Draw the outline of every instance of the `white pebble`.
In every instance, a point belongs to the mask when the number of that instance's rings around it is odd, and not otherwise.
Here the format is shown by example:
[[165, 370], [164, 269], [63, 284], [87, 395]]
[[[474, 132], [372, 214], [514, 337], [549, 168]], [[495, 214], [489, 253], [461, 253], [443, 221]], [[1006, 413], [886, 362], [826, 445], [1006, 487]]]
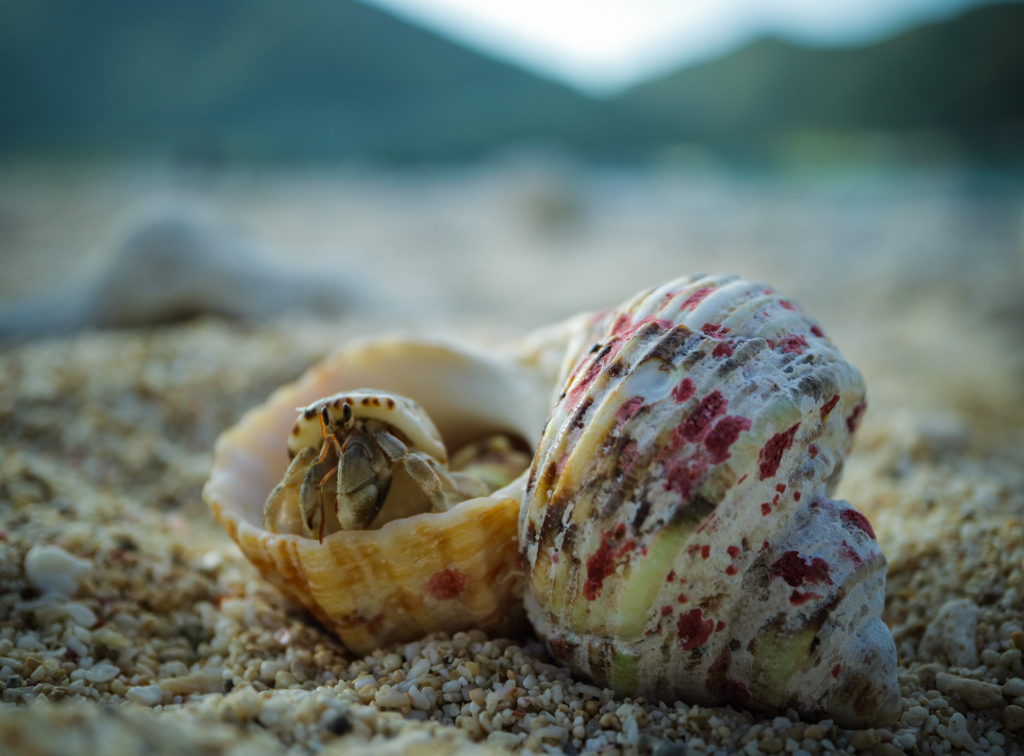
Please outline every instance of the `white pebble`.
[[411, 698], [406, 694], [395, 691], [391, 686], [384, 686], [375, 694], [375, 700], [378, 706], [385, 708], [395, 708], [400, 709], [411, 704]]
[[975, 742], [969, 733], [965, 716], [961, 712], [956, 712], [949, 718], [948, 733], [948, 738], [951, 743], [959, 748], [973, 752], [976, 746]]
[[639, 730], [636, 718], [631, 714], [627, 719], [622, 729], [624, 735], [627, 743], [631, 746], [636, 747], [639, 743]]
[[161, 703], [163, 690], [157, 685], [143, 686], [129, 688], [125, 694], [125, 698], [130, 701], [146, 706], [154, 706]]
[[[263, 682], [274, 682], [278, 672], [287, 670], [289, 667], [288, 663], [283, 661], [272, 661], [266, 660], [261, 663], [259, 677]], [[181, 674], [187, 674], [187, 669]]]
[[120, 672], [119, 668], [105, 661], [100, 661], [89, 669], [85, 671], [84, 678], [88, 681], [94, 683], [104, 683], [113, 680]]
[[425, 711], [431, 709], [431, 702], [425, 693], [421, 691], [414, 685], [408, 690], [408, 692], [412, 705], [416, 709]]
[[34, 587], [43, 592], [54, 591], [69, 596], [76, 591], [80, 580], [91, 572], [92, 567], [91, 562], [75, 557], [60, 547], [39, 545], [29, 549], [24, 561], [24, 568], [28, 578]]
[[88, 607], [76, 602], [67, 602], [64, 606], [65, 610], [74, 622], [86, 628], [89, 628], [96, 624], [97, 619], [96, 615]]
[[359, 690], [367, 685], [374, 684], [376, 683], [376, 678], [372, 675], [363, 675], [352, 681], [352, 688], [355, 690]]
[[944, 654], [951, 665], [970, 668], [976, 668], [979, 662], [977, 649], [975, 643], [977, 628], [978, 607], [969, 600], [950, 600], [943, 605], [927, 628], [920, 644], [920, 652], [934, 658]]

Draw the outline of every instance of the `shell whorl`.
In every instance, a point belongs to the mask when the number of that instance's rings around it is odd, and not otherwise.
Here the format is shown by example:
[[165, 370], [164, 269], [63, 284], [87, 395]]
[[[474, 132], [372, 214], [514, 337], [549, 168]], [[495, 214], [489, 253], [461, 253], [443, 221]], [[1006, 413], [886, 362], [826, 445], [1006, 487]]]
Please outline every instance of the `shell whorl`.
[[849, 723], [882, 721], [894, 715], [895, 647], [879, 617], [884, 593], [885, 562], [866, 519], [845, 503], [828, 500], [866, 404], [860, 372], [845, 361], [817, 323], [769, 287], [732, 276], [687, 277], [641, 293], [619, 308], [595, 315], [579, 351], [564, 362], [563, 383], [540, 442], [520, 514], [520, 536], [531, 589], [526, 605], [532, 621], [557, 658], [623, 694], [687, 699], [706, 704], [726, 702], [826, 714]]

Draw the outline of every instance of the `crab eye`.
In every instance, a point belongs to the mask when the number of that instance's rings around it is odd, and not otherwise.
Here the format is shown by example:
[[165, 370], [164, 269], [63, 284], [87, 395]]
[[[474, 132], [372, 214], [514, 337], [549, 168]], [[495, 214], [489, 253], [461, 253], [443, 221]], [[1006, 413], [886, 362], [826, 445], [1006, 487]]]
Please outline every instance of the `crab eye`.
[[321, 417], [322, 422], [325, 427], [329, 427], [331, 423], [331, 418], [328, 410], [326, 406], [322, 406], [320, 411]]
[[353, 423], [353, 414], [351, 405], [349, 403], [345, 403], [342, 408], [342, 424], [345, 429], [351, 428]]

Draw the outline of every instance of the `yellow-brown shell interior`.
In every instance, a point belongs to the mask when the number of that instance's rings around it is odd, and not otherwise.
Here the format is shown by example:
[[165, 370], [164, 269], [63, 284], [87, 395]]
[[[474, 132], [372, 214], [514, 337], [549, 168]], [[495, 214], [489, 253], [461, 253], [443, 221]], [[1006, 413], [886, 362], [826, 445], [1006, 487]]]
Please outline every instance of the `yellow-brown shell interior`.
[[213, 472], [203, 494], [215, 517], [264, 577], [334, 630], [352, 651], [363, 654], [385, 643], [412, 640], [428, 632], [480, 628], [497, 633], [517, 632], [523, 621], [517, 527], [520, 498], [514, 486], [490, 496], [464, 502], [445, 513], [426, 513], [391, 521], [378, 530], [334, 533], [320, 542], [302, 537], [270, 533], [261, 526], [264, 502], [289, 464], [285, 444], [295, 420], [295, 409], [349, 387], [372, 386], [415, 399], [434, 420], [448, 448], [456, 448], [496, 432], [504, 432], [535, 445], [546, 418], [550, 384], [528, 370], [475, 351], [447, 343], [394, 338], [360, 342], [317, 365], [295, 383], [281, 388], [218, 439]]

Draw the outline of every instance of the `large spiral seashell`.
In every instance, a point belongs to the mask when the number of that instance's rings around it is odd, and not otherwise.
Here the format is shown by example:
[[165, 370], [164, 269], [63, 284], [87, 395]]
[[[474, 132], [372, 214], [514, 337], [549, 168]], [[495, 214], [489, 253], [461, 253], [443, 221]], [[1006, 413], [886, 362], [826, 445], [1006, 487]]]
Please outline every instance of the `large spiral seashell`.
[[845, 502], [829, 500], [865, 405], [864, 382], [812, 319], [769, 287], [730, 276], [684, 278], [639, 294], [622, 306], [594, 317], [579, 349], [566, 357], [562, 389], [553, 407], [535, 457], [520, 516], [520, 535], [528, 577], [527, 612], [556, 659], [622, 694], [779, 710], [789, 707], [851, 727], [890, 725], [900, 714], [894, 641], [882, 621], [886, 564], [867, 519]]
[[[304, 446], [309, 428], [296, 424], [296, 409], [366, 386], [411, 400], [418, 406], [407, 412], [428, 430], [418, 434], [403, 424], [412, 441], [444, 462], [448, 452], [497, 433], [510, 434], [531, 448], [537, 443], [549, 405], [551, 382], [510, 359], [444, 341], [401, 338], [383, 338], [355, 343], [314, 367], [296, 383], [282, 387], [217, 440], [214, 467], [203, 494], [215, 517], [265, 578], [314, 615], [356, 653], [366, 653], [382, 645], [415, 639], [433, 630], [450, 632], [477, 627], [499, 634], [516, 633], [523, 623], [517, 525], [523, 483], [459, 503], [442, 512], [428, 512], [415, 486], [396, 479], [380, 514], [391, 513], [369, 529], [331, 532], [322, 542], [303, 534], [284, 504], [264, 525], [264, 505], [289, 466], [288, 444]], [[374, 397], [362, 391], [351, 396]]]

